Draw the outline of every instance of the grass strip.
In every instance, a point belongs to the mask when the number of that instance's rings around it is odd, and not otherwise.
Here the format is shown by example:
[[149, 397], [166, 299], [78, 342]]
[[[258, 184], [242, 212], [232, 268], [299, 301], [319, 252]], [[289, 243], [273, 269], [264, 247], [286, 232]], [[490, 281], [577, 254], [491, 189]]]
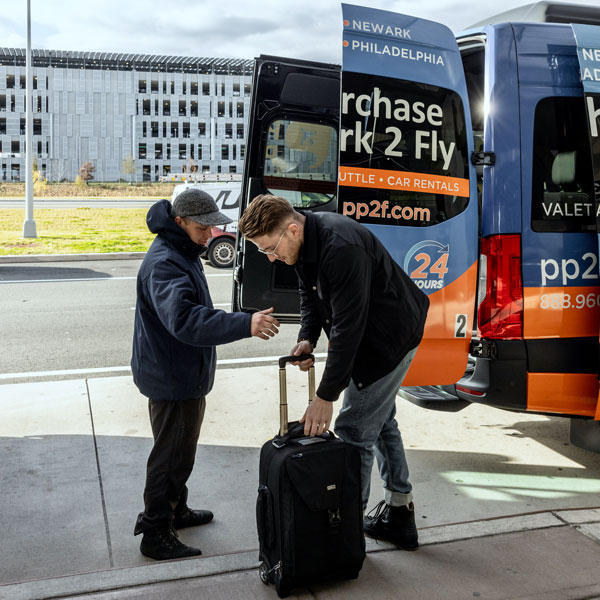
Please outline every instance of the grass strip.
[[50, 209], [40, 209], [35, 211], [34, 216], [38, 238], [22, 238], [24, 215], [23, 209], [3, 209], [0, 213], [0, 255], [59, 254], [146, 251], [154, 238], [154, 234], [149, 231], [146, 224], [147, 209], [82, 208], [56, 210]]

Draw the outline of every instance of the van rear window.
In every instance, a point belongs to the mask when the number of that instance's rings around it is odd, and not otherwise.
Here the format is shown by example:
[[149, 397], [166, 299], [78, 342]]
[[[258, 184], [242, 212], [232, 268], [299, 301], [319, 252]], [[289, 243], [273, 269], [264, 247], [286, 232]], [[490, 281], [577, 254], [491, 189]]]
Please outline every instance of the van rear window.
[[532, 229], [537, 232], [579, 232], [596, 231], [594, 189], [589, 138], [587, 132], [586, 114], [583, 97], [553, 97], [542, 99], [537, 105], [535, 114], [532, 177]]
[[467, 131], [464, 109], [460, 96], [452, 90], [416, 82], [366, 74], [344, 71], [342, 75], [339, 198], [338, 211], [363, 223], [418, 227], [431, 226], [445, 221], [463, 212], [469, 202], [469, 160], [467, 146]]

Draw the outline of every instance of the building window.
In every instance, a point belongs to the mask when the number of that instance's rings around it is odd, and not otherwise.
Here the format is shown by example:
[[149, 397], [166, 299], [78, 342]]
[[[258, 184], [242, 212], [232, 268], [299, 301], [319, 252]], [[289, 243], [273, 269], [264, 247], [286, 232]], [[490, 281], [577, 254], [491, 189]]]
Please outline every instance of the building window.
[[11, 143], [11, 153], [14, 154], [18, 154], [20, 151], [20, 144], [19, 140], [12, 140]]
[[190, 123], [188, 122], [184, 122], [182, 125], [182, 137], [187, 138], [191, 137], [190, 136]]
[[236, 127], [236, 138], [239, 139], [244, 139], [244, 128], [243, 124], [238, 124]]
[[170, 100], [165, 100], [163, 103], [163, 115], [166, 116], [170, 116], [171, 114], [171, 105]]
[[225, 126], [225, 138], [228, 139], [232, 139], [233, 135], [233, 127], [231, 123], [227, 123]]
[[147, 137], [147, 123], [144, 121], [142, 124], [142, 137]]
[[15, 87], [15, 76], [13, 75], [7, 75], [6, 78], [6, 88], [9, 89], [14, 89]]
[[148, 99], [144, 99], [142, 104], [143, 108], [143, 115], [150, 115], [150, 100]]
[[20, 135], [26, 135], [26, 120], [25, 118], [21, 118], [20, 121]]
[[186, 101], [184, 100], [180, 100], [179, 103], [179, 116], [187, 116], [186, 103]]
[[197, 152], [198, 160], [202, 160], [202, 145], [198, 145], [198, 150]]
[[238, 83], [233, 83], [233, 96], [239, 96], [240, 94], [240, 84]]
[[0, 94], [0, 111], [6, 111], [6, 95], [2, 94], [1, 96]]
[[138, 92], [141, 93], [146, 93], [147, 91], [147, 84], [146, 80], [139, 80], [138, 85]]
[[187, 159], [186, 144], [179, 144], [179, 148], [178, 157], [180, 160]]
[[198, 115], [198, 105], [197, 101], [191, 101], [190, 106], [190, 115], [193, 117], [197, 117]]
[[151, 93], [158, 93], [159, 89], [158, 82], [158, 80], [151, 80]]
[[147, 155], [147, 147], [145, 143], [143, 144], [139, 144], [138, 151], [138, 158], [143, 159], [145, 159]]
[[40, 119], [33, 119], [33, 135], [42, 135], [42, 120]]
[[205, 136], [206, 134], [206, 123], [199, 123], [198, 126], [198, 135], [201, 136]]
[[165, 79], [163, 82], [163, 94], [167, 94], [167, 83]]
[[166, 159], [170, 159], [171, 157], [171, 145], [172, 144], [168, 143], [166, 145]]
[[217, 116], [219, 117], [223, 117], [225, 114], [225, 102], [221, 101], [217, 103]]
[[163, 157], [163, 148], [162, 143], [156, 143], [155, 146], [155, 159], [162, 159]]
[[156, 138], [160, 137], [159, 136], [159, 123], [157, 122], [151, 122], [151, 137]]
[[175, 137], [175, 138], [179, 136], [179, 129], [178, 124], [177, 122], [173, 122], [172, 124], [171, 122], [170, 133], [171, 137]]
[[231, 165], [229, 168], [229, 173], [233, 173], [233, 174], [237, 172], [237, 167], [235, 165]]
[[244, 116], [244, 103], [242, 102], [237, 102], [237, 117], [239, 118], [243, 118]]
[[[210, 95], [210, 84], [207, 82], [203, 82], [202, 87], [202, 95]], [[8, 83], [7, 86], [8, 88]]]
[[223, 144], [222, 147], [221, 156], [222, 160], [228, 160], [229, 158], [229, 147], [227, 144]]
[[225, 85], [226, 84], [222, 83], [219, 85], [220, 93], [219, 95], [224, 96], [225, 96]]
[[19, 79], [20, 83], [20, 88], [22, 89], [26, 89], [26, 76], [24, 75], [20, 75]]
[[251, 84], [247, 83], [245, 84], [244, 85], [244, 95], [246, 96], [250, 96], [251, 88]]
[[184, 81], [182, 83], [182, 93], [185, 95], [187, 92], [187, 83], [188, 82]]
[[6, 118], [0, 118], [0, 134], [6, 134]]
[[240, 153], [240, 159], [244, 159], [245, 155], [245, 145], [240, 145], [239, 149]]
[[154, 115], [157, 115], [158, 117], [159, 111], [159, 103], [158, 99], [155, 99], [154, 102]]
[[198, 94], [198, 82], [191, 82], [190, 89], [190, 93], [193, 95], [197, 96]]

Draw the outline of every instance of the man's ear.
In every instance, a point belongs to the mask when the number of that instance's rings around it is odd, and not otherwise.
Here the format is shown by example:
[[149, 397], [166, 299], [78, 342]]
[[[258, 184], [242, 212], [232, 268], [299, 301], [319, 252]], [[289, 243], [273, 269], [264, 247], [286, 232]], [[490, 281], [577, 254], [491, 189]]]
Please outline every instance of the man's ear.
[[175, 216], [174, 219], [175, 223], [180, 226], [184, 223], [183, 219], [181, 217], [177, 216]]

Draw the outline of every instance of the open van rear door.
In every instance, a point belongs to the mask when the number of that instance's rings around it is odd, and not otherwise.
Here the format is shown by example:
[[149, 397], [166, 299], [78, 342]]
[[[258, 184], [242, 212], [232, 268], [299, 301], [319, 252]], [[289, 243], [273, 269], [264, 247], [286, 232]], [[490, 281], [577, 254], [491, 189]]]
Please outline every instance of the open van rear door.
[[[339, 110], [339, 66], [273, 57], [262, 56], [255, 60], [255, 64], [241, 200], [240, 215], [253, 198], [260, 194], [271, 193], [287, 198], [295, 208], [336, 211]], [[238, 236], [232, 305], [234, 310], [253, 310], [274, 306], [276, 316], [283, 322], [299, 322], [299, 306], [298, 283], [294, 269], [279, 261], [271, 262], [257, 251], [255, 246]]]
[[471, 160], [473, 140], [464, 70], [455, 37], [449, 29], [440, 24], [390, 12], [343, 4], [344, 19], [338, 210], [365, 225], [380, 238], [396, 261], [429, 297], [431, 303], [423, 340], [405, 380], [405, 385], [431, 385], [452, 384], [461, 378], [467, 365], [475, 307], [478, 253], [478, 210], [476, 178]]
[[[441, 24], [383, 11], [342, 4], [344, 23], [341, 116], [339, 67], [264, 56], [256, 59], [244, 176], [241, 211], [257, 194], [271, 192], [288, 198], [294, 206], [314, 210], [337, 210], [364, 224], [381, 239], [394, 258], [429, 297], [431, 305], [422, 344], [405, 381], [407, 385], [452, 384], [462, 377], [466, 368], [475, 308], [478, 247], [478, 209], [475, 173], [470, 158], [474, 147], [464, 72], [454, 34]], [[233, 299], [233, 310], [261, 309], [273, 305], [280, 320], [290, 322], [299, 318], [296, 272], [278, 261], [271, 263], [250, 244], [238, 238]], [[335, 197], [339, 174], [339, 198]]]

